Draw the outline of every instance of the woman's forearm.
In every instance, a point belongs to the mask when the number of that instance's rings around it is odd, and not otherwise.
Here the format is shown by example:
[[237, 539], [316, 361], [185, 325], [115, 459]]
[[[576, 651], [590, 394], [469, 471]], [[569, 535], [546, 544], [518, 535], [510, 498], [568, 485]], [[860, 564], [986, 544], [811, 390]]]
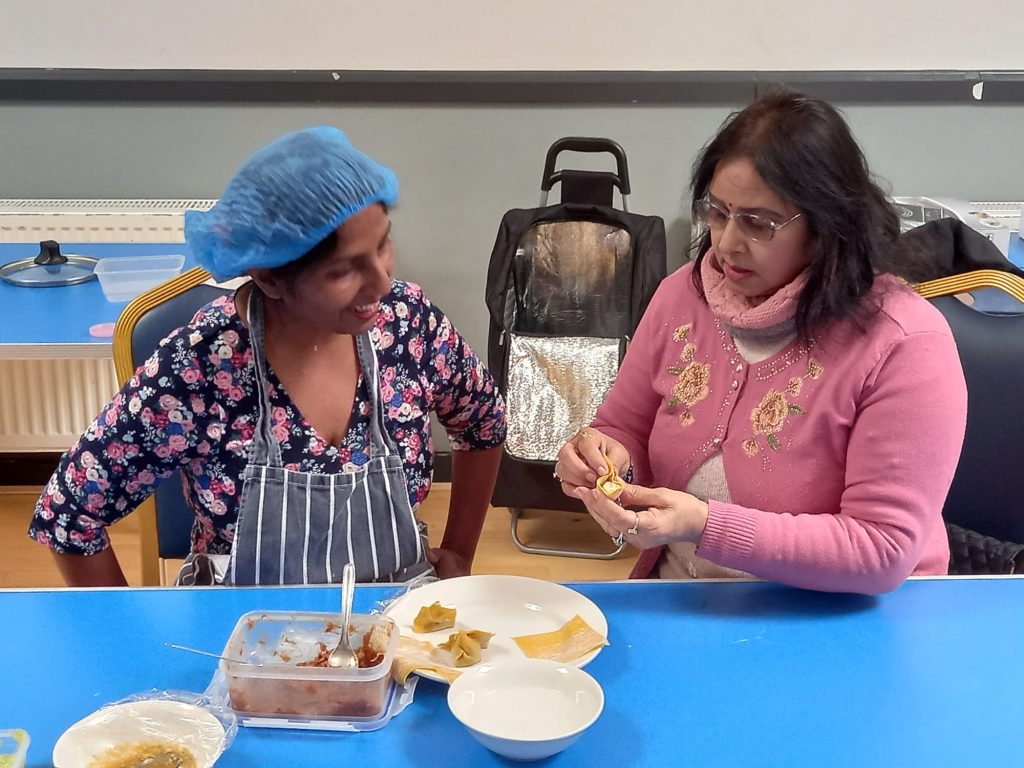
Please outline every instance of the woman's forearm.
[[452, 551], [466, 561], [467, 572], [472, 563], [489, 506], [503, 451], [502, 445], [483, 450], [452, 451], [452, 484], [449, 511], [441, 548]]
[[127, 582], [112, 547], [107, 548], [94, 555], [74, 555], [53, 553], [56, 563], [67, 586], [74, 587], [115, 586], [127, 586]]

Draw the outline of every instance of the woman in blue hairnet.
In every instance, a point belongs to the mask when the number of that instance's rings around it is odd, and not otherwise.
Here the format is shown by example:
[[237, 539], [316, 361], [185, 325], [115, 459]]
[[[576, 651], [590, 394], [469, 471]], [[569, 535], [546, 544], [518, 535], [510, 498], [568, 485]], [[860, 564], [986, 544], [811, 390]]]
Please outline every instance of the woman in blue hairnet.
[[[398, 197], [394, 173], [356, 149], [340, 130], [322, 126], [288, 134], [255, 153], [237, 173], [212, 211], [186, 213], [185, 236], [199, 263], [220, 280], [245, 275], [250, 278], [237, 291], [202, 308], [189, 325], [170, 334], [62, 460], [38, 502], [29, 535], [51, 548], [69, 585], [122, 585], [126, 583], [105, 531], [153, 492], [159, 481], [181, 467], [186, 498], [196, 514], [190, 555], [179, 575], [179, 583], [277, 584], [337, 582], [347, 561], [354, 563], [359, 581], [402, 581], [436, 572], [441, 578], [469, 573], [499, 463], [505, 431], [504, 407], [492, 378], [465, 340], [418, 286], [392, 279], [394, 256], [388, 211]], [[433, 460], [429, 416], [432, 411], [447, 430], [454, 450], [451, 504], [441, 548], [431, 550], [415, 511], [430, 489]]]

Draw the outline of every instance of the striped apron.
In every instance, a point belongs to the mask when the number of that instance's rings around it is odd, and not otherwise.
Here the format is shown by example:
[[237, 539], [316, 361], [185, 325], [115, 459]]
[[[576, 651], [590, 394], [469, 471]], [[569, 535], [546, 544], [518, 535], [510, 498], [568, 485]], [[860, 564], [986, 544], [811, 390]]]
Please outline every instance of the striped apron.
[[[370, 429], [369, 461], [353, 473], [321, 474], [284, 469], [280, 449], [271, 432], [271, 409], [268, 391], [268, 375], [264, 353], [264, 324], [261, 292], [252, 290], [249, 301], [249, 323], [260, 411], [246, 467], [230, 559], [220, 561], [213, 581], [241, 585], [340, 583], [344, 564], [353, 562], [358, 581], [404, 581], [434, 572], [426, 557], [426, 530], [411, 509], [401, 456], [385, 429], [376, 356], [368, 332], [355, 337], [363, 379], [368, 382], [372, 407]], [[184, 568], [178, 582], [189, 584]]]

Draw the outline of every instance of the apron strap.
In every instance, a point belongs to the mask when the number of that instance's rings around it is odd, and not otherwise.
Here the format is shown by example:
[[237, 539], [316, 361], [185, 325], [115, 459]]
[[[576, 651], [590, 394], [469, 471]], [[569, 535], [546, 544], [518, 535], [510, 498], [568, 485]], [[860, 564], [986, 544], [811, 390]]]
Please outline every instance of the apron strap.
[[384, 414], [385, 404], [381, 402], [381, 389], [377, 359], [369, 332], [360, 334], [356, 338], [357, 351], [363, 375], [368, 384], [371, 403], [371, 417], [369, 435], [370, 439], [371, 455], [381, 455], [386, 456], [393, 453], [400, 456], [397, 448], [387, 431], [384, 421]]
[[269, 398], [268, 372], [265, 357], [265, 330], [262, 293], [254, 283], [247, 304], [248, 321], [255, 372], [259, 407], [259, 415], [249, 456], [250, 464], [267, 465], [274, 467], [282, 467], [283, 463], [279, 445], [271, 432], [272, 411]]

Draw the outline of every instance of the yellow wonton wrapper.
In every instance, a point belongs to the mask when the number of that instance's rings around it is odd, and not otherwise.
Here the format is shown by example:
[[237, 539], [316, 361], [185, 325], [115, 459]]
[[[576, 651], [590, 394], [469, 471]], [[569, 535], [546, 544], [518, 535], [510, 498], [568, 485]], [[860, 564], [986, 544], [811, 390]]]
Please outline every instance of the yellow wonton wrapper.
[[439, 601], [429, 606], [425, 606], [420, 609], [412, 624], [413, 631], [419, 633], [427, 633], [454, 627], [456, 619], [456, 609], [443, 607]]
[[608, 644], [607, 640], [589, 625], [578, 613], [559, 629], [551, 632], [516, 637], [512, 638], [527, 657], [553, 660], [563, 662], [571, 662], [582, 657], [598, 648]]
[[449, 651], [452, 655], [455, 667], [464, 667], [473, 665], [481, 661], [481, 650], [487, 647], [493, 634], [479, 630], [461, 631], [450, 635], [447, 641], [438, 645], [439, 648]]
[[608, 469], [606, 473], [598, 477], [596, 481], [596, 488], [613, 501], [619, 498], [625, 487], [625, 483], [618, 475], [615, 466], [606, 454], [602, 454]]
[[400, 684], [404, 685], [409, 675], [415, 671], [420, 670], [435, 674], [450, 683], [462, 673], [451, 667], [451, 656], [431, 643], [415, 639], [402, 635], [399, 639], [396, 653], [395, 662], [392, 668], [392, 676]]
[[[469, 666], [481, 660], [480, 649], [486, 649], [493, 634], [479, 630], [470, 630], [451, 634], [448, 641], [438, 645], [401, 635], [399, 640], [391, 676], [400, 684], [404, 684], [410, 674], [417, 670], [435, 674], [450, 683], [462, 673], [454, 667]], [[476, 661], [468, 661], [473, 653], [473, 646], [475, 646]]]

